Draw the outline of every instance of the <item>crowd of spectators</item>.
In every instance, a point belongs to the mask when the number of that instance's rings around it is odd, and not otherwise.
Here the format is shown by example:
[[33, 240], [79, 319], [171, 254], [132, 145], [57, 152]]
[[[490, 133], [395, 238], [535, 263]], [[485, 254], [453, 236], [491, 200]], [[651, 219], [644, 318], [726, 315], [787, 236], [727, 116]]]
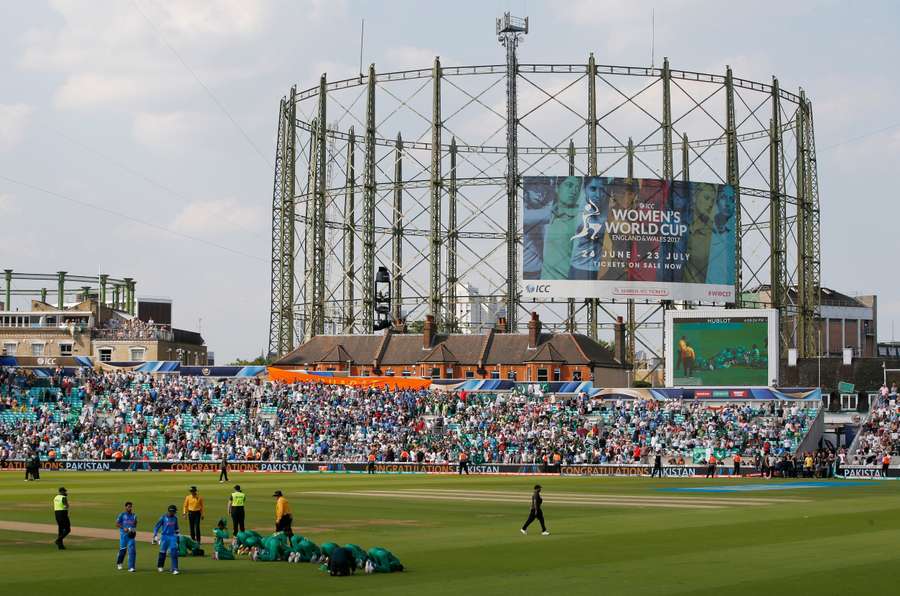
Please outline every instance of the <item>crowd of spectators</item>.
[[817, 412], [796, 403], [756, 402], [712, 405], [697, 401], [595, 400], [585, 394], [564, 397], [551, 394], [477, 394], [462, 392], [362, 389], [341, 386], [272, 383], [256, 379], [213, 382], [208, 379], [123, 372], [84, 372], [80, 378], [53, 376], [47, 389], [29, 392], [19, 386], [21, 371], [6, 369], [0, 381], [0, 457], [23, 458], [36, 450], [42, 456], [60, 459], [203, 460], [234, 459], [284, 461], [363, 461], [373, 456], [380, 461], [457, 462], [463, 452], [470, 463], [650, 463], [658, 452], [671, 464], [705, 462], [712, 454], [719, 460], [738, 454], [747, 459], [760, 455], [776, 458], [794, 453]]
[[852, 464], [882, 464], [885, 457], [890, 458], [895, 455], [900, 455], [900, 402], [897, 385], [893, 384], [889, 389], [886, 384], [881, 387], [878, 399], [875, 404], [871, 406], [868, 420], [862, 425], [852, 453]]
[[102, 326], [95, 330], [95, 338], [111, 340], [159, 340], [172, 341], [172, 331], [170, 326], [155, 324], [152, 319], [144, 321], [135, 317], [130, 319], [120, 318], [113, 318], [109, 320]]

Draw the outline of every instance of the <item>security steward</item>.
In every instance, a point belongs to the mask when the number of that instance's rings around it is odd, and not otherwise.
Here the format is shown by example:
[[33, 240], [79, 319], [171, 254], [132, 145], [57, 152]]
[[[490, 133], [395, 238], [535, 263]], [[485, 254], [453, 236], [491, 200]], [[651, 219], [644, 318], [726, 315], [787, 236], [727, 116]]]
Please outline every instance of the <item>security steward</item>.
[[459, 457], [458, 474], [461, 475], [465, 472], [468, 476], [469, 472], [468, 453], [464, 450], [459, 451]]
[[239, 531], [245, 531], [245, 505], [246, 495], [241, 490], [240, 485], [234, 485], [234, 492], [230, 495], [228, 508], [233, 524], [233, 535], [236, 536]]
[[63, 487], [58, 488], [58, 495], [54, 496], [53, 503], [54, 513], [58, 529], [58, 538], [54, 541], [60, 551], [65, 549], [63, 542], [64, 538], [71, 532], [71, 526], [69, 516], [69, 505], [67, 497], [67, 490]]
[[367, 458], [367, 474], [375, 474], [375, 470], [376, 456], [374, 451], [371, 451]]
[[189, 490], [189, 494], [185, 497], [183, 505], [183, 517], [188, 519], [189, 523], [191, 539], [199, 543], [201, 542], [201, 521], [205, 516], [205, 508], [202, 496], [198, 496], [198, 491], [196, 486], [191, 486]]
[[742, 459], [740, 454], [736, 453], [733, 458], [733, 475], [740, 477], [741, 475], [741, 467]]
[[228, 464], [227, 455], [223, 453], [222, 459], [220, 463], [220, 468], [219, 483], [228, 482]]
[[714, 478], [715, 476], [717, 464], [717, 460], [714, 454], [710, 454], [707, 467], [706, 478]]
[[662, 455], [661, 451], [656, 451], [654, 458], [654, 465], [651, 474], [651, 478], [657, 475], [661, 478], [663, 477]]
[[275, 532], [283, 532], [287, 538], [293, 537], [292, 528], [292, 514], [290, 505], [284, 496], [281, 490], [276, 490], [272, 496], [276, 498], [275, 509], [275, 518], [276, 522], [275, 527]]

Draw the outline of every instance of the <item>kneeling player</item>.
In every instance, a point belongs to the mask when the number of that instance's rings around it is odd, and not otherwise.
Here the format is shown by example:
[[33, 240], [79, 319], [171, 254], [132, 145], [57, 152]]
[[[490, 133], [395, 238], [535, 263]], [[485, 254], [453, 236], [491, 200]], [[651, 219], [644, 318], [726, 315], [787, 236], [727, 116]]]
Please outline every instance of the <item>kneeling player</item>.
[[291, 538], [291, 552], [287, 561], [294, 562], [317, 562], [324, 556], [320, 548], [313, 542], [304, 537], [295, 534]]
[[331, 550], [328, 560], [328, 570], [331, 576], [348, 576], [355, 573], [355, 563], [353, 555], [349, 549], [342, 547], [336, 547]]
[[256, 549], [252, 558], [258, 561], [267, 561], [265, 562], [278, 561], [287, 558], [287, 554], [290, 550], [290, 542], [283, 532], [276, 532], [262, 540], [262, 546]]
[[367, 550], [368, 560], [366, 567], [367, 573], [373, 572], [382, 573], [386, 573], [403, 571], [404, 567], [397, 557], [388, 550], [381, 547], [374, 547]]
[[233, 550], [226, 547], [225, 542], [229, 537], [229, 533], [227, 527], [227, 523], [225, 518], [221, 518], [214, 530], [215, 541], [214, 539], [214, 551], [213, 558], [217, 560], [234, 560], [234, 555]]
[[183, 535], [179, 535], [178, 540], [178, 553], [180, 557], [191, 556], [203, 556], [204, 552], [202, 548], [200, 548], [200, 543], [190, 537]]

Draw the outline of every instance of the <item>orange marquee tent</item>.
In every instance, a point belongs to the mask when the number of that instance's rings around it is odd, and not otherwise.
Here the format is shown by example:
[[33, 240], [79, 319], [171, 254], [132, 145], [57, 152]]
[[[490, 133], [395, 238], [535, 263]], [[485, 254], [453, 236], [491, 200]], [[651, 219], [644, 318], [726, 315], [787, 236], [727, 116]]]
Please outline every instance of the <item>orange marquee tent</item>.
[[286, 370], [272, 367], [268, 367], [268, 375], [270, 380], [292, 383], [317, 383], [333, 385], [346, 385], [358, 388], [381, 387], [387, 386], [393, 389], [409, 389], [413, 390], [426, 389], [431, 385], [431, 381], [427, 379], [407, 377], [379, 376], [360, 377], [326, 376]]

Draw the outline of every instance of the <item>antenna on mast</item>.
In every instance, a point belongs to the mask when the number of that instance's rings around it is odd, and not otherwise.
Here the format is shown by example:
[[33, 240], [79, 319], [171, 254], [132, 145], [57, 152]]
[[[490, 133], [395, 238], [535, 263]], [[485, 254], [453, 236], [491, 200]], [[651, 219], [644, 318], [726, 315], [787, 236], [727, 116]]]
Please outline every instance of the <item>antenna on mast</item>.
[[655, 68], [655, 9], [651, 7], [651, 68]]
[[359, 58], [359, 75], [361, 79], [363, 75], [363, 56], [364, 34], [364, 25], [365, 21], [363, 17], [361, 20], [360, 49]]

